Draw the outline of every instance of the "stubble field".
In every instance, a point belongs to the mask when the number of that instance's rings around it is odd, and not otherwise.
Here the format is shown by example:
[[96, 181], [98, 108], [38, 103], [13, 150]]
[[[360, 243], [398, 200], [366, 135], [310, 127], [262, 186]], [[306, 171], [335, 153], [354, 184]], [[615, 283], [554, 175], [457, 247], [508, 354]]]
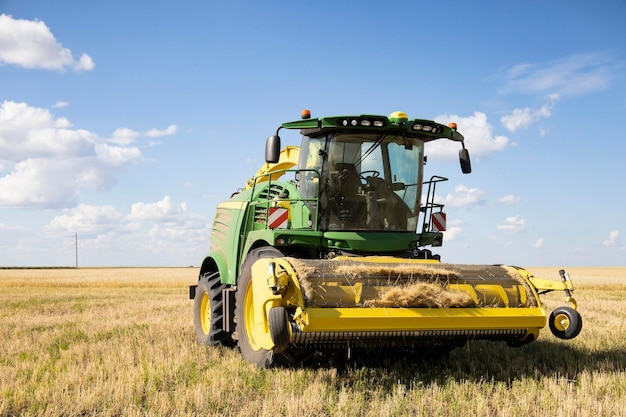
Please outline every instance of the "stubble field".
[[[197, 280], [197, 268], [82, 268], [78, 269], [38, 269], [0, 270], [0, 416], [187, 416], [387, 416], [626, 416], [626, 268], [567, 268], [577, 289], [575, 294], [584, 323], [580, 336], [568, 342], [554, 338], [546, 328], [538, 341], [516, 350], [500, 343], [473, 342], [436, 361], [402, 354], [357, 357], [340, 370], [328, 365], [302, 369], [258, 369], [242, 361], [236, 349], [208, 348], [195, 343], [192, 303], [188, 298], [188, 286]], [[538, 277], [558, 280], [558, 268], [528, 268]], [[549, 310], [563, 304], [563, 293], [553, 293], [542, 296]]]

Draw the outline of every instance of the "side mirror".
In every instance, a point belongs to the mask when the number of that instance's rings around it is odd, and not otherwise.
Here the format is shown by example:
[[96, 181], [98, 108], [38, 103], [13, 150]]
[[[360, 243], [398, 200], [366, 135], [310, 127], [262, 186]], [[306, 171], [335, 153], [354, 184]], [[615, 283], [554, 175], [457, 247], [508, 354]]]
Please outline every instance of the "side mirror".
[[469, 153], [467, 149], [466, 148], [462, 148], [459, 152], [459, 157], [461, 169], [464, 174], [468, 174], [471, 173], [471, 165]]
[[280, 146], [281, 148], [280, 137], [277, 135], [273, 135], [268, 138], [266, 142], [265, 155], [265, 159], [267, 163], [278, 163], [280, 156]]

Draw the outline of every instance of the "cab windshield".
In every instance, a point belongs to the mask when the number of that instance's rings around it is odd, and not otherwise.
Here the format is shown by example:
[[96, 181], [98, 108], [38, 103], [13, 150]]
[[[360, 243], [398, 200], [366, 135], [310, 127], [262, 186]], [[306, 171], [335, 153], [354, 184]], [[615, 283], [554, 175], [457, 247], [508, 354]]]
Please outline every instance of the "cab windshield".
[[[383, 134], [334, 134], [326, 137], [316, 138], [304, 137], [302, 141], [300, 167], [302, 171], [298, 186], [302, 197], [315, 197], [319, 191], [320, 202], [318, 223], [321, 230], [336, 231], [340, 230], [399, 231], [416, 231], [419, 212], [419, 199], [421, 195], [421, 173], [423, 156], [423, 142], [417, 139]], [[315, 207], [311, 207], [312, 214], [316, 212]]]

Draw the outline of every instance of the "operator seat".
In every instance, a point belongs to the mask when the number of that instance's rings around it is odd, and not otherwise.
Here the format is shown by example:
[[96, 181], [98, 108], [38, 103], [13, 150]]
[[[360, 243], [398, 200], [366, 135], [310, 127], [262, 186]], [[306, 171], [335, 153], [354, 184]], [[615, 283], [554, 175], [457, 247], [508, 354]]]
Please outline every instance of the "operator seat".
[[333, 187], [331, 201], [334, 201], [331, 205], [333, 214], [337, 216], [343, 229], [363, 229], [366, 223], [367, 207], [364, 195], [362, 193], [362, 184], [360, 179], [360, 175], [354, 164], [346, 163], [337, 163], [332, 171], [334, 172], [333, 179]]
[[355, 166], [355, 165], [348, 163], [339, 163], [335, 165], [338, 172], [338, 176], [341, 192], [346, 197], [350, 195], [353, 196], [359, 193], [362, 184], [360, 180], [360, 175]]

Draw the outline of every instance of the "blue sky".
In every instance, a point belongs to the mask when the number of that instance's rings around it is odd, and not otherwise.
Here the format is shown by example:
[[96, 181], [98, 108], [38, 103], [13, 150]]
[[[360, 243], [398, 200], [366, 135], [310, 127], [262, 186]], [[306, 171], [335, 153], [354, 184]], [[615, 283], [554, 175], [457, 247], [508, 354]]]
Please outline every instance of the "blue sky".
[[[458, 143], [428, 144], [426, 174], [450, 178], [438, 187], [439, 201], [447, 204], [448, 231], [439, 252], [446, 263], [502, 263], [531, 266], [626, 266], [625, 182], [626, 178], [626, 137], [621, 123], [626, 117], [626, 2], [621, 0], [581, 1], [314, 2], [112, 1], [103, 2], [0, 0], [0, 265], [75, 265], [74, 235], [78, 235], [79, 266], [198, 266], [209, 249], [209, 236], [216, 205], [245, 184], [263, 163], [265, 139], [284, 121], [297, 120], [302, 109], [309, 108], [314, 116], [405, 112], [411, 117], [457, 122], [472, 156], [473, 174], [461, 175], [456, 158]], [[299, 145], [299, 137], [283, 135], [283, 144]]]

